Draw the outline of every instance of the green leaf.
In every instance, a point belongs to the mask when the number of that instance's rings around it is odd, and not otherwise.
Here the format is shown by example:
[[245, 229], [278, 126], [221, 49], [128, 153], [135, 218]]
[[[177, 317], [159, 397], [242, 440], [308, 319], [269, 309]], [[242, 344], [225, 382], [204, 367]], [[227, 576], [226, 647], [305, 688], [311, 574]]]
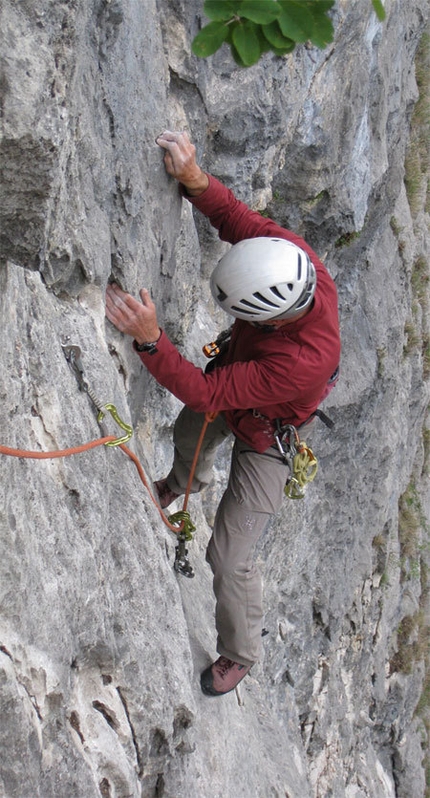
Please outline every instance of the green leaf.
[[334, 29], [331, 19], [322, 14], [315, 23], [314, 31], [310, 38], [310, 40], [313, 44], [323, 50], [327, 45], [333, 41], [334, 35]]
[[276, 19], [279, 15], [281, 10], [279, 4], [273, 0], [243, 0], [238, 12], [240, 16], [259, 24], [267, 24]]
[[309, 37], [311, 42], [322, 49], [332, 42], [334, 37], [334, 28], [331, 20], [327, 13], [334, 6], [334, 0], [304, 0], [306, 6], [313, 18], [314, 22], [314, 29], [312, 35]]
[[303, 3], [314, 16], [319, 16], [330, 10], [335, 4], [335, 0], [304, 0], [304, 3]]
[[228, 26], [221, 22], [214, 21], [205, 26], [201, 30], [194, 39], [191, 46], [192, 51], [196, 56], [203, 57], [208, 57], [217, 51], [226, 39], [229, 33]]
[[274, 54], [278, 56], [282, 56], [290, 53], [295, 49], [296, 45], [295, 41], [290, 41], [290, 45], [286, 46], [283, 48], [277, 48], [273, 47], [271, 48]]
[[241, 58], [238, 52], [233, 43], [231, 43], [230, 46], [232, 55], [234, 60], [238, 66], [246, 68], [248, 66]]
[[204, 14], [210, 19], [216, 21], [227, 21], [234, 17], [238, 3], [227, 0], [206, 0], [203, 7]]
[[268, 40], [264, 35], [262, 26], [256, 26], [256, 32], [259, 40], [260, 46], [260, 50], [262, 54], [272, 49], [271, 45]]
[[265, 37], [272, 47], [279, 49], [290, 46], [291, 43], [293, 43], [293, 50], [295, 45], [293, 41], [283, 35], [277, 20], [269, 25], [264, 25], [261, 29]]
[[240, 58], [246, 66], [250, 66], [254, 64], [259, 60], [261, 53], [260, 42], [256, 30], [255, 24], [249, 20], [239, 22], [232, 32], [232, 41]]
[[315, 26], [314, 19], [307, 7], [293, 0], [278, 0], [281, 7], [281, 13], [278, 20], [282, 33], [288, 38], [300, 43], [304, 42], [311, 38]]
[[379, 21], [383, 21], [386, 17], [386, 13], [383, 5], [381, 1], [382, 0], [372, 0], [372, 4]]

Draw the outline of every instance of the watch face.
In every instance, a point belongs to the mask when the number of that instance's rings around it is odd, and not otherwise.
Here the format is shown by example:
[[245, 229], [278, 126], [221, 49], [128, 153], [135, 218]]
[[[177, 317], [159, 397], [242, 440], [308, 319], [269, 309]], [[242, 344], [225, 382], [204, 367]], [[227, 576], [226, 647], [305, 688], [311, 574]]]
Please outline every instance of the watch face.
[[139, 344], [135, 341], [135, 347], [137, 351], [142, 352], [146, 351], [153, 352], [156, 350], [156, 343], [154, 342], [149, 343]]

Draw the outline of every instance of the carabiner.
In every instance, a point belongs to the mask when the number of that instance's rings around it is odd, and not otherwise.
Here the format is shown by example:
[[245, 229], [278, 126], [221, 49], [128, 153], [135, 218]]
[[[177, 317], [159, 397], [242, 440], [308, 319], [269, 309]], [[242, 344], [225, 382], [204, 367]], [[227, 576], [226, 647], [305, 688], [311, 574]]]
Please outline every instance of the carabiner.
[[187, 511], [182, 510], [177, 512], [173, 514], [168, 517], [168, 521], [173, 525], [178, 525], [179, 538], [182, 534], [187, 542], [188, 541], [192, 540], [193, 535], [192, 534], [196, 529], [196, 528], [191, 520], [190, 513]]
[[104, 445], [112, 447], [128, 442], [133, 434], [133, 428], [120, 419], [116, 406], [107, 402], [99, 412], [97, 418], [98, 423], [101, 423], [105, 415], [105, 410], [108, 410], [114, 420], [122, 430], [124, 430], [126, 434], [124, 436], [120, 437], [113, 441], [109, 441]]
[[299, 499], [303, 499], [305, 496], [305, 494], [297, 479], [292, 475], [287, 482], [284, 488], [284, 493], [287, 498], [298, 500]]
[[188, 511], [180, 511], [168, 516], [169, 523], [173, 525], [178, 525], [178, 529], [177, 538], [178, 542], [175, 551], [174, 570], [189, 578], [194, 577], [194, 573], [188, 558], [188, 550], [186, 547], [186, 542], [192, 540], [192, 534], [196, 528], [192, 522]]

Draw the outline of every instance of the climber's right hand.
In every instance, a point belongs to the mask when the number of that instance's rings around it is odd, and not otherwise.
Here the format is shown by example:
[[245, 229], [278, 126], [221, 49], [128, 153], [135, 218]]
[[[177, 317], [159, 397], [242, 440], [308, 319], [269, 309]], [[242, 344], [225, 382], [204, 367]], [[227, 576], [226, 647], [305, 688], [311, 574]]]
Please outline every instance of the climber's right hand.
[[106, 296], [106, 315], [110, 322], [121, 332], [134, 338], [138, 344], [153, 343], [159, 339], [161, 331], [158, 325], [155, 305], [152, 301], [148, 290], [143, 288], [140, 292], [140, 302], [120, 288], [116, 283], [107, 285]]
[[189, 196], [197, 196], [205, 191], [209, 184], [209, 179], [207, 175], [198, 165], [196, 161], [196, 148], [191, 142], [186, 132], [165, 131], [157, 137], [156, 143], [165, 150], [164, 159], [165, 166], [168, 173], [184, 185]]

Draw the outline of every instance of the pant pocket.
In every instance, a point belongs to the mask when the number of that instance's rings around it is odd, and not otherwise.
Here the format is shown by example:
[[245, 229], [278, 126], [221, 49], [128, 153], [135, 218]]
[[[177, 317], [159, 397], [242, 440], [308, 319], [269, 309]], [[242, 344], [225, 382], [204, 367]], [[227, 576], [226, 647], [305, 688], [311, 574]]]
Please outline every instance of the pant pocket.
[[273, 515], [279, 511], [283, 498], [283, 491], [289, 472], [288, 466], [277, 456], [275, 450], [270, 449], [263, 453], [259, 453], [252, 450], [245, 444], [236, 440], [232, 455], [232, 459], [230, 475], [229, 486], [238, 504], [254, 512], [265, 513]]

